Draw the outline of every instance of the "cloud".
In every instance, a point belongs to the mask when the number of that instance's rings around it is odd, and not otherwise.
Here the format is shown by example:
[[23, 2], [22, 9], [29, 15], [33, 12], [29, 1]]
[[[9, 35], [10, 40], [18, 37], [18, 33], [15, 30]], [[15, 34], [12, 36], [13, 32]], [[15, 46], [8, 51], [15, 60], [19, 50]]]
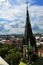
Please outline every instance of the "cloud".
[[[43, 30], [43, 6], [30, 6], [29, 12], [30, 14], [30, 19], [32, 27], [34, 27], [35, 24], [37, 24], [37, 25], [40, 29], [39, 33], [43, 33], [42, 28]], [[34, 29], [33, 31], [35, 32]], [[36, 31], [38, 32], [37, 29]]]
[[24, 10], [26, 9], [25, 6], [27, 5], [23, 4], [25, 5], [21, 4], [23, 5], [17, 6], [15, 4], [15, 6], [11, 8], [7, 7], [4, 6], [4, 8], [0, 10], [0, 18], [3, 18], [9, 20], [13, 20], [17, 18], [19, 16], [24, 16], [25, 15]]
[[43, 6], [31, 6], [29, 10], [30, 12], [30, 18], [32, 23], [36, 23], [39, 24], [43, 23], [42, 20], [43, 22]]
[[[0, 24], [1, 28], [4, 28], [3, 30], [5, 31], [3, 33], [2, 31], [3, 35], [5, 32], [5, 34], [16, 33], [24, 33], [24, 29], [26, 21], [26, 5], [25, 0], [24, 1], [22, 0], [15, 0], [17, 1], [13, 0], [0, 0]], [[31, 3], [35, 3], [33, 2], [35, 1], [29, 0], [29, 4], [28, 11], [29, 9], [30, 22], [32, 26], [32, 27], [36, 24], [37, 24], [39, 28], [43, 29], [43, 6], [38, 6], [34, 5], [30, 6]], [[1, 34], [1, 29], [0, 28], [0, 32]], [[14, 4], [14, 2], [15, 2], [15, 3]], [[17, 5], [17, 3], [18, 3], [18, 4]], [[12, 31], [13, 31], [13, 32], [12, 33]], [[19, 32], [17, 32], [17, 31], [18, 31]]]
[[24, 32], [24, 28], [12, 28], [10, 31], [11, 34], [13, 30], [13, 33], [18, 34], [23, 34]]

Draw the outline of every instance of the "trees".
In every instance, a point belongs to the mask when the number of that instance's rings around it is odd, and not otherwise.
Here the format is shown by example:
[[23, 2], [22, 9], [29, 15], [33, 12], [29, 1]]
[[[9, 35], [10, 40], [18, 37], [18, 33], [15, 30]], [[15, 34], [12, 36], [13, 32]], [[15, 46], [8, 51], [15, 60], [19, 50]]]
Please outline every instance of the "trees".
[[7, 45], [5, 44], [3, 45], [2, 43], [2, 46], [0, 48], [0, 56], [2, 56], [4, 58], [8, 52], [9, 49]]
[[4, 58], [9, 64], [10, 65], [18, 65], [21, 59], [22, 55], [21, 48], [17, 48], [12, 45], [5, 44], [1, 44], [3, 45], [0, 45], [0, 57], [1, 55], [3, 59]]
[[21, 52], [17, 51], [18, 52], [12, 51], [10, 51], [8, 55], [7, 54], [5, 60], [11, 65], [18, 65], [20, 61], [22, 54]]
[[43, 65], [43, 58], [38, 59], [37, 61], [32, 64], [33, 65]]

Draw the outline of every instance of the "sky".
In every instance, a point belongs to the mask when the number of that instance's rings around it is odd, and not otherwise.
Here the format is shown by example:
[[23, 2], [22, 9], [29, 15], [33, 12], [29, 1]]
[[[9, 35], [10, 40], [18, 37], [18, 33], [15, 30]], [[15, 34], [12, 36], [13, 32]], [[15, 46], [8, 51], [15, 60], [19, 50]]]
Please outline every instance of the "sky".
[[[26, 16], [26, 0], [0, 0], [0, 34], [24, 34], [25, 30]], [[30, 19], [30, 21], [33, 33], [43, 33], [43, 0], [28, 0], [28, 8]]]

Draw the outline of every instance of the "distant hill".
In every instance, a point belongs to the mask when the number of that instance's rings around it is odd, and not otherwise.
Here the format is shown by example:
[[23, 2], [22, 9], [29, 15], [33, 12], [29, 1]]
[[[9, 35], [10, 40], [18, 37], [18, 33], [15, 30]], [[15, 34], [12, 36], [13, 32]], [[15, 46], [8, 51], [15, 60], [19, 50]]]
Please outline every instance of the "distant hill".
[[42, 58], [38, 60], [34, 63], [31, 65], [43, 65], [43, 58]]

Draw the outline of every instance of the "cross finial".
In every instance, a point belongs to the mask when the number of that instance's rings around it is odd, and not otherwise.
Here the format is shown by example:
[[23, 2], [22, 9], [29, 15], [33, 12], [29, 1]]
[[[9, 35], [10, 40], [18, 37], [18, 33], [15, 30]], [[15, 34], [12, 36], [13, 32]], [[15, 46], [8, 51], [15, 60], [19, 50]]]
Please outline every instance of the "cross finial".
[[26, 0], [26, 3], [28, 9], [28, 0]]
[[28, 0], [26, 0], [26, 4], [28, 4]]

